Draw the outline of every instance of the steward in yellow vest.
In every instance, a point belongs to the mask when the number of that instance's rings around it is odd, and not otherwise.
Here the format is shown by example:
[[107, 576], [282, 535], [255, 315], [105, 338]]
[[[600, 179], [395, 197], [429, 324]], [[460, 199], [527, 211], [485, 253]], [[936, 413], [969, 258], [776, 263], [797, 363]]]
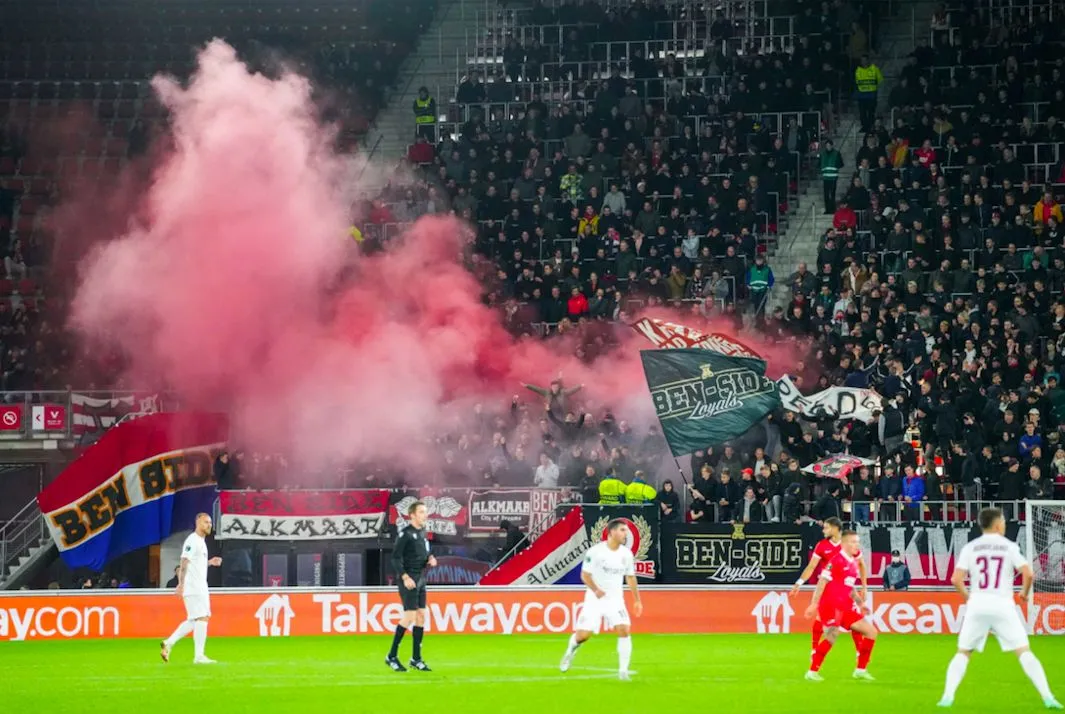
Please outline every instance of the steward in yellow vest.
[[599, 503], [607, 505], [616, 505], [623, 502], [626, 492], [626, 484], [614, 476], [612, 472], [608, 472], [606, 476], [599, 482]]
[[431, 97], [426, 86], [419, 87], [418, 97], [414, 101], [412, 107], [415, 118], [416, 130], [417, 135], [424, 136], [431, 144], [436, 142], [437, 109], [435, 99]]
[[645, 482], [645, 475], [643, 471], [636, 471], [633, 482], [626, 487], [625, 496], [625, 502], [629, 504], [641, 504], [653, 502], [656, 496], [656, 489]]

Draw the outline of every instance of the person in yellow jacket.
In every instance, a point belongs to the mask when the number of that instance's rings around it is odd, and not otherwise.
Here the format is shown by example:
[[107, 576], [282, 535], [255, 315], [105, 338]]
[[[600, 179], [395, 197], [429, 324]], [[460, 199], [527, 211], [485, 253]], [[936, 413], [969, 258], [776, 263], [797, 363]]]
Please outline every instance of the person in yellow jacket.
[[1056, 202], [1051, 192], [1045, 192], [1043, 198], [1036, 203], [1033, 212], [1035, 221], [1046, 225], [1052, 217], [1060, 224], [1064, 222], [1061, 204]]
[[635, 472], [633, 481], [626, 487], [625, 494], [625, 502], [628, 504], [644, 504], [653, 502], [657, 494], [655, 488], [646, 483], [645, 479], [646, 477], [644, 472], [639, 470]]
[[599, 483], [599, 503], [607, 505], [616, 505], [622, 503], [624, 499], [626, 491], [626, 484], [615, 476], [611, 469]]
[[416, 127], [416, 135], [425, 137], [428, 142], [435, 144], [437, 140], [436, 133], [437, 109], [435, 100], [429, 93], [427, 87], [421, 86], [417, 98], [413, 101], [412, 108], [414, 114]]
[[868, 55], [863, 55], [855, 72], [856, 97], [858, 106], [862, 131], [867, 132], [871, 131], [875, 123], [877, 103], [877, 95], [879, 87], [884, 81], [883, 75], [878, 67], [872, 63]]

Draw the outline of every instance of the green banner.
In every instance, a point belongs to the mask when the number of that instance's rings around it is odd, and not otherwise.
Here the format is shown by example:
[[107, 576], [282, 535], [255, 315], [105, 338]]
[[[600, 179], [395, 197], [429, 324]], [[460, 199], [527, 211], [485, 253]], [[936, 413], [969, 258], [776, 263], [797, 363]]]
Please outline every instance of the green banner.
[[641, 350], [641, 357], [652, 400], [664, 434], [674, 456], [678, 456], [721, 443], [742, 434], [766, 415], [781, 404], [776, 384], [765, 376], [766, 363], [762, 360], [727, 356], [703, 349]]

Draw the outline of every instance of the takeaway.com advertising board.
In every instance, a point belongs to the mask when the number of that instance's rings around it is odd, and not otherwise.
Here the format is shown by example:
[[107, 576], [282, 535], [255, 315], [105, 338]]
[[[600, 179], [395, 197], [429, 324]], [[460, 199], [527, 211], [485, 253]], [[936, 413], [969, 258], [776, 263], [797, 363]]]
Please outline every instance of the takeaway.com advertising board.
[[[324, 635], [383, 634], [392, 632], [402, 613], [393, 588], [372, 589], [230, 590], [212, 593], [212, 636], [274, 637]], [[0, 595], [0, 642], [14, 641], [110, 638], [161, 638], [185, 615], [182, 603], [174, 594], [161, 592], [99, 591], [88, 594], [17, 593]], [[808, 590], [791, 599], [785, 590], [715, 590], [669, 587], [644, 588], [644, 614], [632, 623], [637, 632], [664, 634], [744, 633], [778, 634], [808, 631], [809, 622], [800, 615], [811, 597]], [[430, 589], [427, 630], [447, 634], [479, 634], [562, 633], [572, 631], [584, 594], [577, 588], [477, 588]], [[945, 591], [873, 593], [872, 620], [880, 631], [891, 634], [941, 634], [958, 632], [965, 608], [956, 595]], [[1065, 634], [1065, 604], [1047, 601], [1025, 609], [1022, 614], [1033, 634]]]

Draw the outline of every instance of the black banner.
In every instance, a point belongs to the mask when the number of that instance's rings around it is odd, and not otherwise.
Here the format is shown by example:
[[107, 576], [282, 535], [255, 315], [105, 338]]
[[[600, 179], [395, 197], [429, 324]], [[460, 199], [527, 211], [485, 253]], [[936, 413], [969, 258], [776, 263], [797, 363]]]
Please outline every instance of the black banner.
[[583, 518], [587, 532], [589, 543], [593, 545], [606, 539], [606, 526], [612, 519], [624, 519], [630, 531], [630, 540], [626, 545], [633, 551], [637, 578], [655, 579], [661, 569], [659, 565], [661, 561], [659, 509], [655, 506], [620, 505], [616, 506], [583, 506]]
[[820, 538], [820, 528], [802, 528], [788, 524], [727, 524], [690, 523], [686, 524], [666, 524], [662, 529], [662, 565], [665, 583], [693, 583], [719, 585], [744, 584], [791, 585], [797, 580], [806, 564], [808, 555], [807, 538]]
[[[677, 584], [694, 583], [718, 585], [741, 584], [791, 585], [798, 579], [816, 545], [822, 538], [821, 528], [815, 525], [801, 526], [786, 524], [723, 524], [690, 523], [663, 525], [661, 550], [663, 582]], [[857, 527], [870, 587], [882, 587], [884, 570], [891, 561], [891, 553], [897, 549], [910, 571], [912, 586], [949, 586], [957, 557], [964, 545], [981, 534], [979, 528], [968, 524], [890, 524]], [[1006, 536], [1025, 546], [1025, 524], [1008, 522]]]
[[469, 510], [468, 526], [471, 531], [496, 531], [502, 521], [509, 521], [523, 530], [528, 529], [532, 510], [532, 494], [530, 490], [492, 490], [490, 491], [471, 491], [469, 497]]

